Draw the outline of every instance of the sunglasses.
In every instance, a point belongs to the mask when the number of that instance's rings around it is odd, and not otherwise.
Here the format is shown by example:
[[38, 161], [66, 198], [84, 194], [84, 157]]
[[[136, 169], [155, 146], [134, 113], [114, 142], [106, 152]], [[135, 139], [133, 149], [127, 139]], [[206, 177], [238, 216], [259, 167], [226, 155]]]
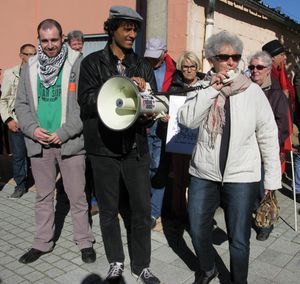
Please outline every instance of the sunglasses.
[[238, 61], [241, 59], [241, 54], [231, 54], [233, 55], [225, 54], [220, 54], [215, 56], [214, 55], [214, 59], [216, 59], [218, 61], [227, 61], [231, 58], [232, 60], [237, 62]]
[[264, 68], [268, 68], [266, 66], [260, 65], [250, 65], [248, 66], [249, 70], [254, 71], [252, 70], [256, 69], [260, 71], [264, 69]]

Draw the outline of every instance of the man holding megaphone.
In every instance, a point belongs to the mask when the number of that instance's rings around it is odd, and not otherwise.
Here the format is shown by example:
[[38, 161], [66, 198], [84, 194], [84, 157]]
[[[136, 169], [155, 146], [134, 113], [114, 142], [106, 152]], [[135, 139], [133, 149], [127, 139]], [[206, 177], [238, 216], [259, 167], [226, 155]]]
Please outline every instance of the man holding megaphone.
[[[110, 8], [108, 19], [103, 26], [109, 36], [109, 40], [105, 48], [86, 57], [83, 61], [81, 66], [78, 98], [81, 109], [81, 116], [84, 126], [84, 132], [85, 146], [91, 162], [93, 171], [96, 195], [100, 210], [100, 223], [106, 255], [110, 266], [107, 276], [107, 280], [121, 279], [124, 268], [124, 256], [118, 214], [122, 214], [127, 232], [131, 269], [133, 276], [137, 277], [144, 283], [160, 283], [159, 279], [153, 275], [149, 269], [151, 249], [151, 235], [149, 162], [146, 129], [153, 120], [153, 115], [139, 117], [130, 126], [116, 130], [107, 123], [103, 122], [101, 107], [102, 101], [108, 101], [115, 92], [115, 86], [111, 83], [111, 90], [105, 91], [103, 100], [97, 103], [99, 92], [106, 81], [115, 76], [124, 76], [134, 81], [140, 93], [145, 91], [147, 81], [153, 90], [156, 90], [156, 84], [152, 68], [148, 62], [134, 53], [132, 48], [143, 19], [138, 13], [130, 8], [122, 6], [114, 6]], [[114, 100], [111, 109], [116, 110], [114, 103], [119, 100]], [[106, 110], [106, 117], [110, 117]]]

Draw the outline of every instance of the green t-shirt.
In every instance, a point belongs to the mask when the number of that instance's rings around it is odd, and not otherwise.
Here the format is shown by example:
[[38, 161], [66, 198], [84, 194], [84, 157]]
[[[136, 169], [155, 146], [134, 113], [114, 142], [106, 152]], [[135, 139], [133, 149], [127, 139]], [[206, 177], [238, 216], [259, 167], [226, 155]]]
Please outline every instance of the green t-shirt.
[[38, 98], [37, 117], [41, 128], [47, 129], [50, 133], [54, 133], [57, 129], [61, 127], [62, 104], [61, 103], [61, 82], [62, 72], [60, 72], [55, 84], [46, 89], [42, 84], [39, 75], [38, 77], [37, 84]]

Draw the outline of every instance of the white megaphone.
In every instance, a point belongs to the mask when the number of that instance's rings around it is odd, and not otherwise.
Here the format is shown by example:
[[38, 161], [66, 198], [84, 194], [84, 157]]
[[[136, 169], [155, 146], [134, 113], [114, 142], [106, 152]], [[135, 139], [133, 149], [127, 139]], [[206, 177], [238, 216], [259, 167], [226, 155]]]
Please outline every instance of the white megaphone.
[[127, 77], [115, 76], [105, 82], [100, 90], [97, 101], [97, 108], [100, 119], [110, 129], [118, 131], [124, 130], [130, 127], [142, 113], [151, 114], [156, 113], [158, 116], [164, 112], [168, 112], [168, 99], [164, 96], [155, 96], [151, 94], [151, 88], [147, 82], [148, 89], [144, 92], [141, 93], [134, 82]]

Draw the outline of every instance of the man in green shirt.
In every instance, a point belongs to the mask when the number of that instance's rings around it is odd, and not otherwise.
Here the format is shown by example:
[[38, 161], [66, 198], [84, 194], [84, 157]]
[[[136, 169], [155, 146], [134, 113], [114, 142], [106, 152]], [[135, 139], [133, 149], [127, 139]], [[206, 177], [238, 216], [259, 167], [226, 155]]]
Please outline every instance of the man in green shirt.
[[53, 235], [54, 217], [54, 201], [55, 185], [57, 173], [56, 169], [58, 164], [62, 176], [64, 188], [70, 201], [71, 214], [74, 228], [74, 239], [80, 250], [83, 262], [90, 263], [95, 261], [96, 255], [93, 248], [94, 238], [88, 220], [88, 206], [85, 194], [85, 153], [82, 132], [82, 122], [80, 118], [80, 111], [77, 101], [77, 85], [82, 54], [71, 49], [68, 45], [63, 43], [62, 29], [59, 23], [51, 18], [40, 22], [37, 30], [39, 40], [37, 56], [32, 58], [22, 71], [18, 89], [15, 108], [21, 129], [25, 135], [27, 151], [30, 159], [37, 192], [35, 208], [36, 222], [36, 232], [32, 248], [20, 258], [19, 262], [26, 264], [36, 261], [41, 255], [51, 252], [54, 247]]

